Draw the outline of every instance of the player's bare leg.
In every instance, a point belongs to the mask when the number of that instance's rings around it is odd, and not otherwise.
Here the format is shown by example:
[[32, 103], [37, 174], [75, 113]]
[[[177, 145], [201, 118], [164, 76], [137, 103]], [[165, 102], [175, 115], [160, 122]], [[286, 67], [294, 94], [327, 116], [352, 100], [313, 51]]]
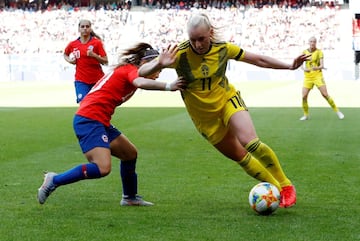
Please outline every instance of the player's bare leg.
[[321, 94], [329, 104], [340, 120], [344, 119], [344, 114], [339, 110], [331, 96], [328, 93], [326, 85], [323, 85], [318, 88]]

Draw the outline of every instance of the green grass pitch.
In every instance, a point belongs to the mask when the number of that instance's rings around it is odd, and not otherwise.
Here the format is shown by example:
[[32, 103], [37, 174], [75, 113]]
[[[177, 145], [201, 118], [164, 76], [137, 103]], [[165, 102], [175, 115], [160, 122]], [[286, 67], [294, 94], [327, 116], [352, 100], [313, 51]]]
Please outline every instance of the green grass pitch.
[[260, 138], [276, 151], [287, 174], [298, 188], [298, 204], [291, 209], [278, 209], [273, 215], [266, 217], [260, 216], [250, 209], [248, 202], [248, 192], [258, 182], [247, 176], [239, 166], [222, 156], [197, 133], [184, 108], [119, 108], [113, 118], [113, 124], [126, 134], [138, 148], [139, 154], [137, 169], [139, 178], [139, 192], [145, 199], [155, 203], [154, 207], [120, 207], [121, 186], [119, 176], [119, 161], [114, 159], [112, 173], [107, 177], [97, 180], [87, 180], [58, 188], [43, 206], [38, 203], [36, 197], [37, 190], [43, 180], [42, 172], [46, 170], [61, 172], [85, 161], [72, 129], [72, 119], [76, 108], [0, 108], [1, 141], [0, 146], [0, 240], [9, 241], [90, 241], [94, 240], [151, 241], [193, 241], [284, 240], [309, 241], [360, 240], [359, 218], [360, 214], [360, 153], [359, 149], [360, 131], [360, 111], [356, 108], [341, 108], [346, 118], [340, 122], [330, 108], [312, 108], [312, 119], [304, 122], [298, 120], [301, 114], [300, 108], [249, 108]]

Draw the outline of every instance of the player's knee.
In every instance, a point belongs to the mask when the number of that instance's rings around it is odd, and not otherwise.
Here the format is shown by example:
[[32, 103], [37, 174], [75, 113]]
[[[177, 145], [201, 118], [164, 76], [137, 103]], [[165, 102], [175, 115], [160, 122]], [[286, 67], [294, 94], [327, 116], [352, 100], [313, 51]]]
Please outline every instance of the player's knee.
[[229, 152], [227, 156], [231, 159], [237, 162], [241, 162], [244, 158], [244, 157], [248, 155], [248, 151], [246, 149], [242, 147], [243, 148], [238, 148], [234, 150]]
[[221, 143], [219, 143], [214, 145], [214, 147], [218, 150], [225, 156], [230, 159], [237, 162], [241, 161], [247, 154], [248, 153], [245, 148], [240, 145], [240, 143], [237, 145], [231, 145], [228, 143], [227, 143], [228, 145], [225, 145]]
[[110, 174], [111, 172], [111, 163], [106, 164], [98, 165], [99, 167], [100, 173], [102, 177], [104, 177]]
[[308, 91], [307, 93], [303, 93], [302, 95], [302, 99], [306, 101], [308, 97], [309, 93]]
[[114, 144], [111, 148], [111, 154], [116, 157], [122, 160], [132, 160], [137, 158], [138, 152], [136, 147], [132, 144], [131, 145], [123, 146], [114, 146]]
[[123, 154], [125, 155], [120, 159], [125, 160], [133, 160], [137, 159], [137, 157], [138, 153], [136, 148], [131, 148], [130, 150], [126, 151], [127, 152]]

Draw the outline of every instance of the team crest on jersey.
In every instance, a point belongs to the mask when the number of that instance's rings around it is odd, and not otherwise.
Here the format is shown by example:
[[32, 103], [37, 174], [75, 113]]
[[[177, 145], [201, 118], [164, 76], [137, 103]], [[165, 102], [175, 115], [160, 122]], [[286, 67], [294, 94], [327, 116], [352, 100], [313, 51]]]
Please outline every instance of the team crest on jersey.
[[102, 140], [106, 143], [108, 143], [108, 139], [107, 135], [102, 135]]
[[209, 67], [208, 66], [204, 64], [205, 65], [202, 65], [201, 69], [203, 76], [208, 76], [209, 74]]

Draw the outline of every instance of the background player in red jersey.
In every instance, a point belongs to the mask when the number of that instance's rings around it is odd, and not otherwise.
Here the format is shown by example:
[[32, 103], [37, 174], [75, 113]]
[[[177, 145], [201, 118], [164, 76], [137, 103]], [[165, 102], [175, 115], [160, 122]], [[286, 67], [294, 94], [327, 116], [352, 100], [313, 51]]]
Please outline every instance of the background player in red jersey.
[[120, 159], [120, 172], [123, 188], [123, 196], [119, 205], [126, 206], [151, 206], [153, 203], [145, 201], [137, 194], [137, 175], [135, 170], [137, 158], [137, 150], [134, 144], [122, 133], [109, 123], [116, 108], [130, 98], [135, 92], [137, 88], [152, 90], [172, 90], [170, 91], [182, 90], [185, 86], [185, 82], [180, 79], [165, 83], [152, 80], [159, 76], [160, 71], [156, 72], [147, 78], [138, 76], [138, 68], [144, 63], [158, 56], [159, 53], [148, 44], [144, 43], [140, 43], [135, 46], [124, 51], [123, 56], [125, 57], [119, 65], [101, 79], [96, 84], [80, 103], [80, 106], [74, 117], [74, 129], [80, 145], [88, 163], [82, 164], [60, 174], [49, 172], [45, 174], [44, 182], [38, 191], [38, 200], [40, 204], [44, 204], [48, 197], [57, 187], [79, 181], [85, 179], [92, 179], [104, 177], [111, 172], [111, 155]]
[[76, 98], [77, 104], [81, 101], [94, 85], [104, 74], [103, 70], [101, 65], [104, 65], [108, 63], [108, 58], [101, 39], [92, 29], [90, 21], [84, 19], [79, 21], [78, 30], [81, 36], [75, 40], [70, 42], [66, 47], [64, 51], [64, 59], [68, 62], [72, 64], [76, 65], [75, 76], [75, 84]]

